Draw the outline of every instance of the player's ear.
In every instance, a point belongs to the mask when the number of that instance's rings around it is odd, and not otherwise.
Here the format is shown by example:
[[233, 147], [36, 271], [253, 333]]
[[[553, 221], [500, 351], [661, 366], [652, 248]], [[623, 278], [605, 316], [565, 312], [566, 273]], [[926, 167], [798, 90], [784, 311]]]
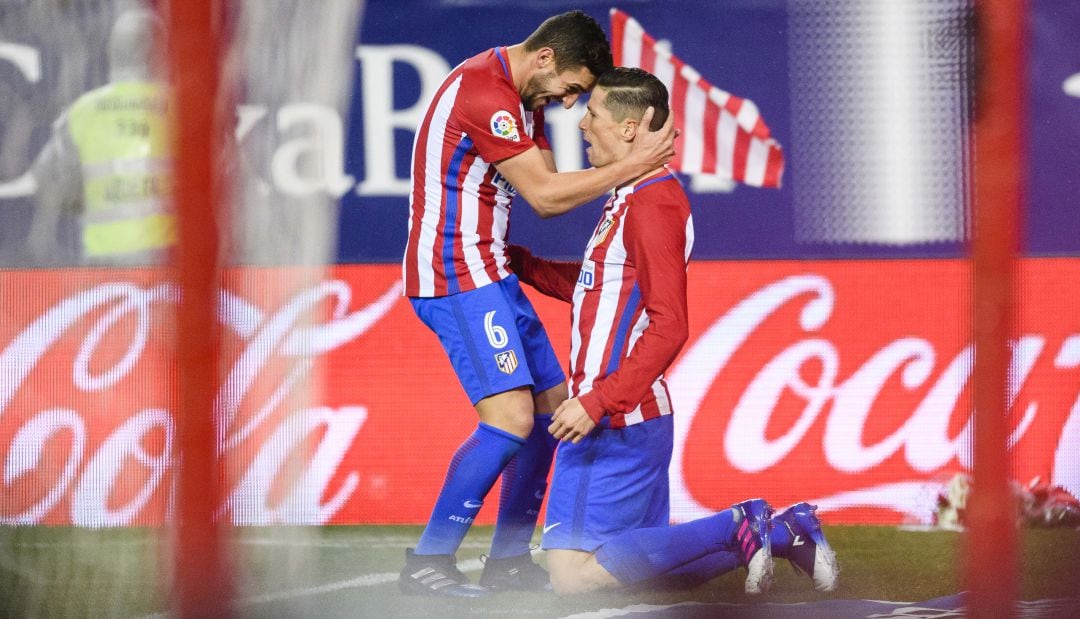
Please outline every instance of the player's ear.
[[536, 64], [537, 68], [541, 69], [554, 68], [555, 64], [555, 51], [549, 47], [544, 47], [537, 51]]
[[633, 141], [635, 137], [640, 124], [638, 120], [627, 118], [622, 121], [620, 129], [620, 134], [624, 141]]

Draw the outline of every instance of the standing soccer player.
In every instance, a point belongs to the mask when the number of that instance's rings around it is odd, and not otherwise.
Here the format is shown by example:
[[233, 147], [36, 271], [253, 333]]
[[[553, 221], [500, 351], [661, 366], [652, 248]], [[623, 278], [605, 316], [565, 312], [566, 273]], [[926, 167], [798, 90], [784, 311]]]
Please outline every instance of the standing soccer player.
[[[795, 566], [811, 575], [818, 589], [831, 590], [838, 579], [835, 558], [823, 536], [813, 507], [801, 502], [772, 520], [772, 508], [762, 499], [744, 501], [713, 516], [670, 527], [668, 469], [673, 448], [672, 406], [663, 374], [688, 338], [686, 272], [694, 238], [689, 202], [678, 180], [666, 168], [659, 166], [618, 187], [607, 204], [580, 263], [554, 262], [536, 258], [524, 248], [511, 246], [511, 265], [524, 281], [544, 293], [572, 303], [571, 391], [574, 397], [557, 406], [550, 431], [560, 441], [542, 540], [556, 593], [567, 594], [642, 583], [685, 586], [698, 584], [744, 565], [747, 569], [746, 592], [756, 594], [767, 590], [773, 577], [772, 554], [790, 559]], [[648, 107], [656, 109], [652, 124], [663, 122], [668, 113], [667, 88], [654, 76], [640, 69], [617, 68], [600, 76], [581, 124], [591, 164], [602, 169], [626, 158], [635, 137], [649, 125], [643, 114]]]
[[[642, 132], [619, 164], [558, 174], [543, 129], [543, 106], [559, 100], [568, 109], [613, 64], [607, 39], [596, 21], [578, 10], [547, 19], [524, 43], [492, 49], [471, 58], [455, 68], [438, 89], [415, 135], [408, 242], [403, 263], [405, 290], [419, 318], [436, 333], [479, 417], [479, 425], [454, 454], [428, 524], [415, 549], [409, 549], [399, 583], [402, 593], [473, 597], [487, 594], [489, 589], [540, 589], [549, 585], [548, 574], [533, 562], [529, 551], [556, 441], [546, 431], [553, 409], [567, 397], [565, 377], [544, 329], [507, 264], [506, 238], [511, 200], [519, 191], [542, 218], [566, 212], [668, 161], [673, 153], [674, 130], [668, 122], [658, 133]], [[479, 588], [456, 569], [455, 553], [498, 475], [504, 478], [494, 537]]]

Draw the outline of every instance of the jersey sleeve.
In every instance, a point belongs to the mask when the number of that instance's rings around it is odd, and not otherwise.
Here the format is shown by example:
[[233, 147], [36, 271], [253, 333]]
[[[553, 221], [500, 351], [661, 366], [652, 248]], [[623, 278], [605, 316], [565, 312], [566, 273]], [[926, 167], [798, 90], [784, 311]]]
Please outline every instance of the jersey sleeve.
[[467, 135], [482, 158], [490, 164], [504, 160], [526, 151], [536, 145], [532, 138], [526, 133], [520, 110], [520, 97], [509, 85], [484, 83], [475, 75], [470, 73], [463, 76], [455, 112], [456, 119], [462, 131]]
[[521, 281], [533, 287], [543, 294], [568, 302], [572, 301], [575, 284], [581, 268], [581, 262], [559, 261], [553, 261], [534, 256], [527, 248], [512, 244], [507, 247], [511, 268]]
[[687, 219], [678, 202], [670, 199], [635, 202], [627, 215], [624, 236], [628, 258], [636, 267], [637, 282], [649, 323], [629, 354], [614, 372], [594, 381], [592, 390], [580, 396], [579, 400], [594, 421], [598, 422], [605, 415], [630, 412], [644, 399], [654, 383], [673, 362], [688, 336], [687, 281], [686, 269]]

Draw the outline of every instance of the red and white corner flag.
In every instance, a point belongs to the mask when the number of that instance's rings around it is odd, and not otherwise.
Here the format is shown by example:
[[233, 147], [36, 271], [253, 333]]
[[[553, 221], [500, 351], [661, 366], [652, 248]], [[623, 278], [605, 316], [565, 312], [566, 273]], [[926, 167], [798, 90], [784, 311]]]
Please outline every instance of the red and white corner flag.
[[783, 149], [771, 136], [754, 103], [714, 87], [691, 67], [675, 56], [648, 34], [636, 20], [618, 9], [611, 9], [612, 50], [615, 66], [639, 67], [657, 76], [668, 88], [676, 128], [681, 131], [680, 144], [670, 166], [683, 173], [717, 175], [753, 186], [776, 188], [780, 186], [784, 165]]

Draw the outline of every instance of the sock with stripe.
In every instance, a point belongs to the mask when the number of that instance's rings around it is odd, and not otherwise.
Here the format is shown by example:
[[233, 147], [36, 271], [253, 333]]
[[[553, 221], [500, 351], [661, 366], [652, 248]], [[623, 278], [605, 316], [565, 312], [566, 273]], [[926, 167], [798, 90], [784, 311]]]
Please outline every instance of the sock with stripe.
[[475, 431], [462, 443], [451, 460], [443, 486], [428, 523], [415, 549], [414, 555], [452, 555], [456, 552], [492, 486], [506, 465], [525, 442], [519, 437], [481, 422]]
[[735, 510], [728, 509], [706, 518], [671, 526], [637, 529], [618, 535], [604, 544], [596, 553], [596, 560], [623, 585], [629, 585], [653, 579], [696, 561], [709, 554], [732, 550], [736, 544], [737, 518]]
[[682, 590], [691, 589], [738, 568], [742, 565], [739, 553], [732, 551], [718, 551], [704, 556], [667, 572], [658, 577], [640, 584], [652, 589], [665, 590]]
[[503, 472], [498, 515], [489, 557], [497, 559], [519, 556], [530, 552], [530, 543], [535, 530], [540, 510], [547, 487], [547, 480], [554, 452], [558, 442], [547, 430], [551, 422], [552, 414], [541, 414], [534, 417], [533, 429], [525, 444], [507, 465]]

